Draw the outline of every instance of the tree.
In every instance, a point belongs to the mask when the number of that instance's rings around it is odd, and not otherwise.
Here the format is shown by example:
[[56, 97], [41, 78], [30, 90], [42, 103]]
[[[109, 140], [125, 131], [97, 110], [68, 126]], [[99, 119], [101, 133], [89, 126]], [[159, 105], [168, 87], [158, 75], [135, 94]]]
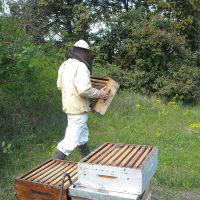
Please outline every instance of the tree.
[[179, 31], [180, 29], [181, 34], [186, 35], [186, 37], [191, 48], [194, 51], [200, 48], [200, 5], [198, 0], [188, 0], [184, 1], [176, 0], [168, 0], [167, 2], [169, 3], [172, 11], [172, 17], [175, 18], [177, 23], [176, 24], [175, 29], [176, 27]]
[[24, 30], [29, 34], [33, 36], [34, 40], [40, 43], [44, 43], [46, 39], [60, 40], [63, 42], [70, 42], [72, 39], [75, 40], [79, 38], [87, 39], [90, 28], [89, 26], [92, 20], [88, 7], [83, 4], [83, 1], [76, 1], [68, 0], [62, 1], [40, 0], [38, 1], [26, 1], [10, 2], [9, 5], [12, 17], [19, 20]]
[[163, 16], [168, 19], [171, 20], [171, 24], [173, 24], [173, 28], [177, 30], [182, 36], [186, 35], [186, 38], [191, 49], [194, 51], [200, 48], [200, 22], [199, 24], [200, 18], [200, 5], [198, 0], [187, 0], [183, 1], [179, 0], [144, 0], [146, 1], [135, 0], [134, 2], [136, 9], [141, 7], [145, 8], [145, 9], [148, 14], [155, 13], [159, 15]]
[[35, 40], [40, 43], [44, 43], [46, 38], [59, 38], [61, 42], [69, 42], [74, 41], [80, 38], [87, 40], [89, 40], [91, 31], [91, 25], [99, 22], [105, 24], [111, 20], [112, 16], [117, 15], [122, 12], [127, 11], [133, 7], [133, 0], [108, 0], [97, 0], [93, 1], [78, 0], [74, 1], [70, 0], [57, 1], [47, 0], [43, 0], [33, 1], [27, 0], [25, 1], [10, 1], [9, 5], [12, 17], [19, 20], [23, 28], [28, 34], [32, 35]]
[[[200, 74], [199, 70], [197, 68], [196, 64], [189, 64], [188, 60], [191, 55], [190, 51], [187, 47], [187, 44], [184, 36], [178, 35], [177, 31], [172, 26], [169, 20], [160, 15], [147, 15], [144, 9], [136, 9], [128, 12], [124, 12], [113, 20], [109, 30], [107, 32], [103, 37], [100, 43], [100, 52], [104, 52], [104, 59], [113, 66], [118, 66], [118, 80], [120, 81], [122, 88], [131, 88], [135, 91], [145, 94], [156, 94], [170, 98], [177, 95], [183, 97], [185, 101], [194, 101], [199, 96], [197, 88], [199, 87], [199, 82], [197, 78]], [[198, 76], [193, 76], [191, 72], [193, 70]]]

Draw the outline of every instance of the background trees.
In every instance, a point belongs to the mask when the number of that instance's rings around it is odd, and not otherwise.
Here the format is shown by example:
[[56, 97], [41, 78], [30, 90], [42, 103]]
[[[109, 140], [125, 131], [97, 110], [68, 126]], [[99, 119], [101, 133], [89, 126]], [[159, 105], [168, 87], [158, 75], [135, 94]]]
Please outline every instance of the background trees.
[[0, 93], [1, 129], [7, 132], [19, 134], [25, 127], [36, 129], [39, 125], [44, 124], [43, 119], [52, 115], [52, 125], [60, 108], [59, 94], [55, 85], [58, 67], [66, 56], [66, 47], [81, 38], [87, 40], [98, 53], [94, 65], [94, 74], [102, 76], [112, 76], [120, 82], [122, 89], [127, 89], [147, 95], [155, 95], [168, 99], [175, 97], [183, 102], [199, 103], [200, 95], [199, 91], [200, 79], [200, 52], [199, 48], [200, 26], [199, 22], [200, 12], [200, 7], [197, 0], [180, 1], [176, 0], [148, 0], [144, 1], [132, 0], [111, 1], [103, 0], [88, 1], [82, 0], [73, 1], [69, 0], [37, 0], [33, 1], [21, 0], [19, 1], [9, 1], [8, 5], [9, 9], [5, 9], [5, 4], [1, 6], [0, 25]]
[[[101, 43], [101, 51], [106, 53], [107, 57], [107, 61], [112, 63], [118, 66], [118, 72], [116, 75], [124, 88], [131, 88], [135, 91], [145, 94], [156, 94], [170, 98], [177, 96], [185, 101], [196, 101], [200, 97], [197, 89], [199, 85], [197, 74], [199, 75], [199, 68], [195, 60], [192, 58], [194, 54], [188, 47], [187, 41], [185, 37], [179, 34], [174, 29], [169, 20], [157, 15], [151, 15], [147, 16], [143, 10], [138, 9], [120, 14], [111, 24], [107, 35], [104, 36]], [[193, 70], [194, 74], [191, 74]]]

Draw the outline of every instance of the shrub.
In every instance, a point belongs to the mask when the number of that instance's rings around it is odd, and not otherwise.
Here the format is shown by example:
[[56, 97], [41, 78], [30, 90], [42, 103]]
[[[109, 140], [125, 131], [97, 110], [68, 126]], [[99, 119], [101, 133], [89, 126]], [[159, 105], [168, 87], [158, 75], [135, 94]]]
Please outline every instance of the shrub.
[[3, 25], [1, 30], [0, 57], [1, 66], [0, 71], [0, 81], [1, 85], [0, 92], [0, 110], [1, 114], [0, 119], [0, 123], [1, 135], [7, 135], [17, 136], [23, 132], [29, 130], [34, 130], [46, 124], [51, 125], [55, 125], [58, 117], [54, 117], [59, 114], [61, 110], [61, 106], [60, 95], [56, 87], [57, 68], [63, 59], [63, 50], [60, 51], [47, 44], [42, 46], [34, 44], [29, 37], [19, 29], [16, 22], [16, 24], [8, 19], [3, 19], [6, 21], [1, 21]]

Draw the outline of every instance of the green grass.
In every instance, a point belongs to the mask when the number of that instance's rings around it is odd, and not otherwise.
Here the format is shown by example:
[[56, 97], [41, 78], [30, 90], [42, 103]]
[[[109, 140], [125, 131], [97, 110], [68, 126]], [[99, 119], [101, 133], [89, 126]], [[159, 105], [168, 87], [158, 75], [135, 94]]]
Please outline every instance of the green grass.
[[[91, 113], [89, 117], [89, 128], [90, 132], [89, 145], [92, 151], [105, 142], [136, 144], [144, 144], [158, 147], [159, 153], [159, 166], [153, 180], [153, 187], [167, 188], [165, 197], [170, 189], [173, 191], [178, 190], [199, 191], [200, 179], [200, 129], [198, 126], [200, 123], [200, 106], [185, 106], [172, 102], [165, 104], [154, 98], [151, 99], [128, 92], [119, 92], [116, 96], [105, 116], [101, 116]], [[0, 174], [3, 179], [0, 183], [0, 197], [10, 200], [14, 199], [14, 182], [15, 178], [38, 164], [43, 162], [49, 158], [52, 151], [52, 146], [56, 144], [64, 136], [65, 124], [65, 118], [62, 118], [59, 126], [52, 131], [47, 128], [36, 133], [28, 133], [13, 143], [12, 149], [13, 153], [3, 157], [3, 161]], [[81, 157], [76, 149], [67, 160], [79, 161]], [[189, 129], [189, 124], [196, 124], [193, 128]]]

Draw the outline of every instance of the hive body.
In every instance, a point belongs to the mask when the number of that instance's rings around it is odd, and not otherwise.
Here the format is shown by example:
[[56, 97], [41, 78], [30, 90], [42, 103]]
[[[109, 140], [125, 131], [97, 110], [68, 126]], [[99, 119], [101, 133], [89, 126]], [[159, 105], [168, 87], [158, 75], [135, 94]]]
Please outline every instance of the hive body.
[[[59, 197], [60, 190], [61, 186], [61, 182], [62, 176], [67, 172], [70, 176], [73, 183], [77, 180], [77, 163], [64, 161], [62, 160], [50, 160], [46, 162], [33, 169], [22, 176], [16, 179], [16, 185], [15, 183], [16, 191], [16, 196], [18, 200], [57, 200]], [[64, 183], [64, 191], [63, 189], [62, 199], [65, 200], [69, 199], [67, 194], [68, 192], [68, 188], [70, 185], [69, 179], [66, 176]]]
[[146, 146], [142, 145], [114, 144], [110, 143], [106, 143], [99, 147], [99, 148], [83, 159], [78, 163], [78, 183], [86, 187], [101, 190], [123, 193], [125, 194], [142, 195], [145, 190], [150, 183], [150, 181], [154, 174], [157, 168], [158, 160], [158, 152], [157, 147]]

